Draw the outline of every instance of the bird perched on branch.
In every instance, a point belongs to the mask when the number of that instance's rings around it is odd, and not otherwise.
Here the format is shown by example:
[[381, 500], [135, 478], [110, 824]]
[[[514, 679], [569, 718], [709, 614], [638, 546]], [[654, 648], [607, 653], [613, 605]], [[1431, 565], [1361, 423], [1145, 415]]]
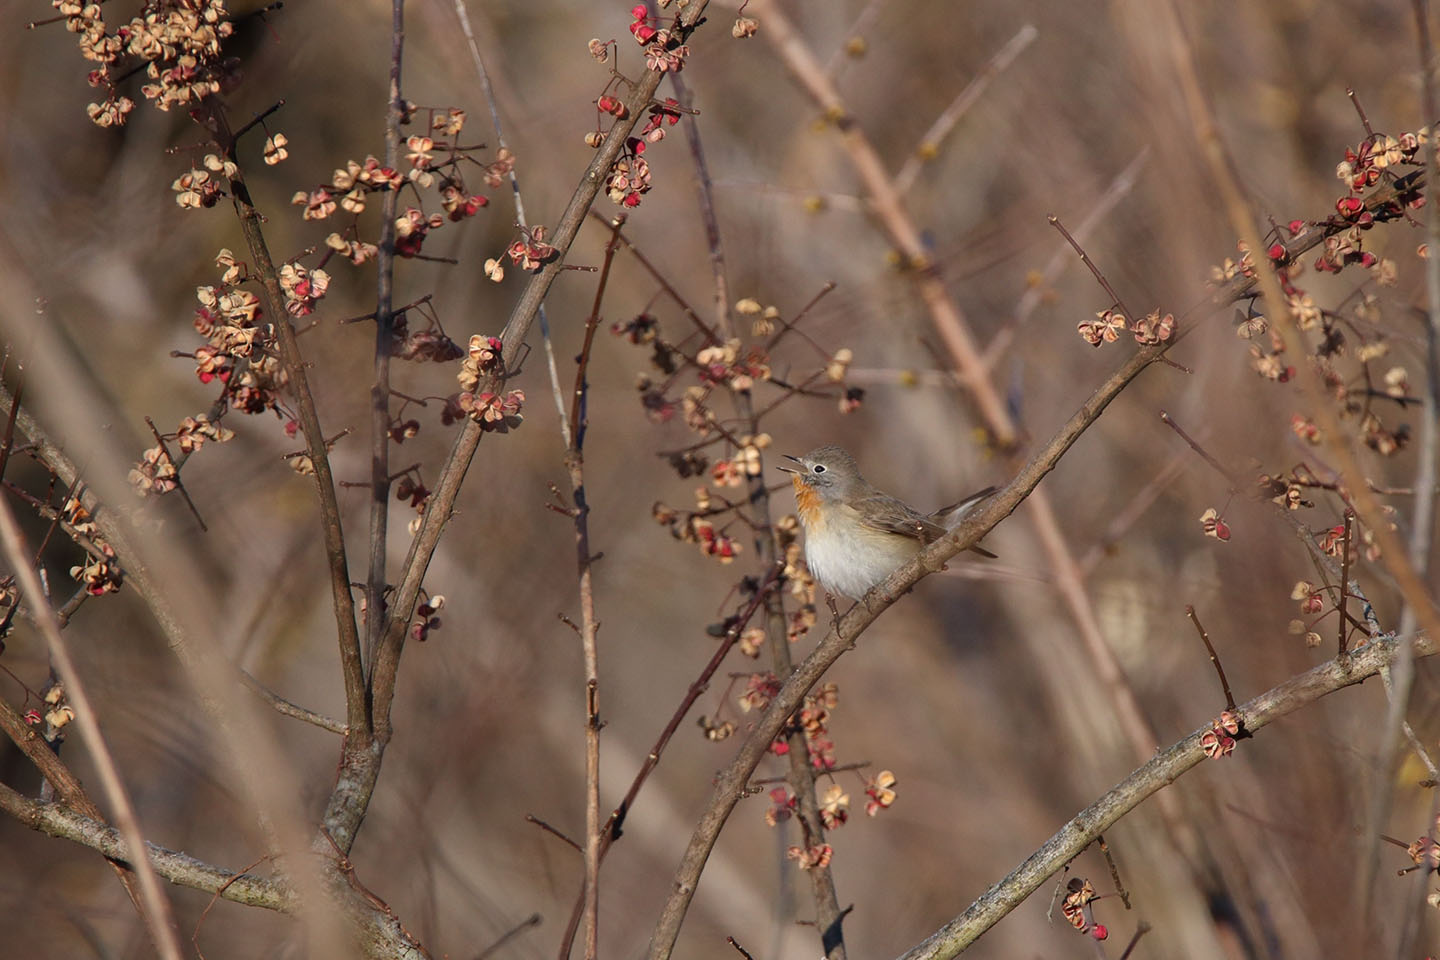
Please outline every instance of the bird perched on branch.
[[[997, 489], [992, 486], [930, 514], [923, 514], [901, 500], [879, 490], [864, 479], [851, 455], [838, 446], [827, 444], [801, 457], [786, 456], [796, 465], [780, 464], [779, 469], [791, 473], [799, 516], [805, 532], [805, 556], [807, 565], [818, 584], [828, 592], [857, 599], [922, 549], [950, 532], [981, 502]], [[975, 545], [968, 549], [991, 559], [996, 555]]]

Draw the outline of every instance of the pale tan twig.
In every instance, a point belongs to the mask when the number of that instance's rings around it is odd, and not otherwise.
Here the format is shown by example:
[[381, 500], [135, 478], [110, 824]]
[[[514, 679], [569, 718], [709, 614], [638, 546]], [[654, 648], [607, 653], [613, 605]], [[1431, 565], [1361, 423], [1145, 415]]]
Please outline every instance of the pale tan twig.
[[[1169, 62], [1173, 64], [1192, 120], [1196, 139], [1216, 181], [1233, 230], [1257, 258], [1256, 281], [1265, 305], [1265, 313], [1284, 343], [1287, 354], [1301, 359], [1295, 367], [1313, 419], [1340, 475], [1346, 496], [1361, 521], [1370, 530], [1380, 551], [1383, 565], [1393, 577], [1407, 605], [1414, 608], [1418, 621], [1431, 638], [1440, 637], [1440, 613], [1402, 543], [1390, 526], [1350, 446], [1327, 389], [1313, 365], [1306, 361], [1308, 348], [1292, 314], [1275, 271], [1263, 262], [1265, 249], [1230, 153], [1220, 136], [1219, 129], [1199, 79], [1177, 5], [1172, 1], [1160, 8], [1162, 25], [1169, 47]], [[1393, 755], [1409, 697], [1410, 661], [1406, 643], [1394, 668], [1400, 680], [1391, 699], [1381, 747], [1382, 760]], [[1378, 858], [1378, 842], [1371, 843], [1370, 855], [1362, 859], [1361, 902], [1368, 910]], [[1372, 807], [1372, 817], [1377, 813], [1390, 777], [1388, 764], [1376, 769], [1376, 800]], [[1369, 836], [1378, 833], [1371, 825]]]
[[924, 166], [938, 155], [943, 143], [960, 121], [987, 91], [992, 81], [1007, 69], [1014, 61], [1038, 36], [1038, 30], [1031, 24], [1026, 24], [987, 61], [966, 86], [941, 113], [922, 137], [919, 144], [909, 155], [894, 179], [896, 189], [901, 196], [909, 192]]
[[45, 601], [41, 582], [29, 560], [29, 551], [8, 500], [0, 496], [0, 545], [23, 594], [28, 599], [34, 620], [46, 642], [52, 662], [64, 685], [66, 697], [75, 710], [75, 721], [91, 756], [129, 854], [126, 858], [136, 872], [145, 906], [144, 917], [156, 949], [165, 960], [182, 960], [183, 956], [169, 903], [161, 889], [147, 851], [136, 813], [100, 729], [94, 709], [70, 654], [53, 611]]
[[300, 706], [276, 694], [263, 685], [247, 671], [240, 670], [241, 681], [258, 696], [279, 713], [285, 716], [302, 721], [343, 736], [347, 731], [346, 725], [340, 721]]
[[[1090, 806], [1081, 811], [1010, 874], [971, 904], [963, 913], [903, 955], [898, 960], [947, 960], [961, 952], [1088, 846], [1094, 838], [1142, 802], [1206, 759], [1199, 739], [1212, 728], [1208, 722], [1148, 761]], [[1347, 663], [1332, 659], [1263, 693], [1238, 707], [1245, 729], [1253, 733], [1280, 718], [1327, 695], [1372, 677], [1397, 656], [1398, 648], [1405, 645], [1392, 636], [1371, 643], [1352, 654]], [[1431, 656], [1437, 651], [1435, 645], [1426, 639], [1417, 643], [1420, 655]]]

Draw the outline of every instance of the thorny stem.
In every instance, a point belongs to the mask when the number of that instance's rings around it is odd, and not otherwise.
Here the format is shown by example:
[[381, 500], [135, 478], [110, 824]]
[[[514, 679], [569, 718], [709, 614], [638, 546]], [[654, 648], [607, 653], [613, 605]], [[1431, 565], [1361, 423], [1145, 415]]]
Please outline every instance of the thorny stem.
[[1186, 613], [1197, 631], [1207, 650], [1210, 660], [1218, 675], [1226, 701], [1227, 710], [1233, 712], [1236, 706], [1235, 701], [1219, 658], [1206, 630], [1202, 626], [1192, 605], [1186, 605]]

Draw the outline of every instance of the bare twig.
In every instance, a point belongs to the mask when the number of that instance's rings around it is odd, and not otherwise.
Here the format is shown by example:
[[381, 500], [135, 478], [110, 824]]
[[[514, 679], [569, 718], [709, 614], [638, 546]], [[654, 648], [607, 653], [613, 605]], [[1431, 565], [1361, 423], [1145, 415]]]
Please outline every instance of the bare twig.
[[[467, 420], [458, 434], [404, 562], [398, 584], [390, 598], [387, 623], [371, 675], [372, 708], [377, 742], [383, 746], [391, 735], [390, 711], [393, 703], [399, 663], [404, 648], [408, 625], [429, 565], [481, 437], [481, 428], [472, 420]], [[558, 254], [531, 277], [502, 332], [504, 370], [512, 369], [540, 306], [563, 267], [563, 261], [624, 142], [652, 100], [663, 76], [657, 71], [646, 71], [625, 100], [628, 117], [616, 120], [607, 139], [595, 153], [549, 239]], [[352, 752], [346, 757], [326, 814], [326, 824], [351, 834], [365, 814], [378, 776], [381, 751]], [[709, 0], [695, 0], [681, 13], [673, 36], [683, 43], [703, 16]], [[497, 390], [501, 376], [490, 377], [480, 389]]]
[[1236, 706], [1235, 701], [1222, 666], [1214, 647], [1206, 631], [1201, 624], [1193, 606], [1187, 604], [1185, 612], [1197, 631], [1205, 646], [1210, 660], [1216, 671], [1226, 700], [1227, 710], [1233, 712]]
[[241, 670], [240, 676], [245, 685], [280, 714], [305, 722], [329, 731], [343, 735], [347, 733], [347, 726], [342, 722], [300, 706], [276, 694], [263, 685], [247, 671]]
[[568, 445], [565, 461], [571, 484], [581, 618], [580, 635], [584, 662], [585, 772], [584, 915], [586, 960], [598, 960], [599, 874], [602, 846], [600, 811], [600, 730], [598, 656], [598, 621], [596, 617], [588, 520], [590, 510], [584, 479], [584, 441], [587, 433], [588, 365], [624, 217], [616, 216], [611, 229], [591, 311], [585, 322], [583, 343], [577, 362], [569, 427], [562, 422], [562, 433]]
[[[370, 395], [371, 459], [368, 543], [368, 567], [365, 585], [365, 650], [367, 667], [371, 670], [384, 625], [390, 479], [389, 464], [391, 416], [390, 363], [394, 345], [395, 312], [393, 308], [398, 190], [392, 189], [383, 192], [380, 231], [378, 238], [374, 352], [372, 360], [373, 378]], [[384, 139], [385, 165], [390, 169], [400, 169], [400, 129], [405, 109], [401, 88], [404, 35], [404, 0], [391, 0], [391, 20], [389, 78], [386, 97]]]
[[[465, 6], [465, 0], [455, 0], [454, 7], [468, 46], [489, 110], [499, 149], [506, 149], [507, 145], [502, 126], [498, 102]], [[543, 302], [537, 312], [553, 399], [556, 405], [563, 446], [568, 449], [571, 443], [571, 423], [567, 416], [547, 314]], [[529, 228], [516, 168], [512, 165], [508, 175], [518, 223], [522, 231]]]
[[[330, 577], [331, 597], [337, 624], [337, 634], [347, 706], [346, 719], [356, 749], [366, 749], [370, 730], [360, 636], [357, 627], [338, 499], [318, 412], [308, 382], [307, 369], [285, 306], [286, 300], [262, 230], [261, 217], [254, 206], [239, 166], [229, 178], [229, 187], [251, 259], [261, 282], [267, 315], [274, 317], [280, 353], [295, 399], [308, 454], [312, 463]], [[236, 146], [222, 105], [207, 99], [208, 110], [226, 158], [235, 161]]]
[[23, 594], [29, 601], [32, 615], [46, 642], [52, 661], [64, 684], [66, 697], [75, 710], [75, 719], [127, 847], [136, 854], [130, 862], [136, 872], [145, 909], [144, 918], [157, 951], [166, 960], [181, 960], [182, 954], [169, 903], [162, 891], [146, 850], [136, 813], [100, 729], [94, 709], [70, 654], [53, 611], [45, 601], [41, 582], [30, 562], [28, 549], [8, 500], [0, 496], [0, 545]]
[[512, 939], [524, 932], [539, 925], [542, 919], [540, 913], [532, 913], [530, 916], [503, 934], [487, 947], [477, 954], [475, 960], [485, 960], [496, 953], [502, 947]]
[[903, 195], [909, 192], [925, 164], [937, 156], [942, 144], [959, 122], [987, 91], [991, 82], [1004, 71], [1038, 37], [1038, 30], [1031, 24], [1026, 24], [986, 62], [967, 85], [935, 120], [894, 178], [896, 189]]
[[1126, 911], [1131, 909], [1129, 894], [1121, 880], [1116, 862], [1112, 854], [1103, 834], [1096, 837], [1096, 842], [1103, 855], [1109, 870], [1116, 892], [1121, 899]]
[[[1104, 830], [1142, 802], [1206, 759], [1199, 739], [1212, 728], [1207, 723], [1156, 755], [1092, 804], [1080, 812], [1010, 874], [988, 890], [962, 913], [920, 944], [903, 954], [898, 960], [949, 960], [970, 944], [1038, 888]], [[1331, 693], [1366, 680], [1394, 659], [1403, 643], [1390, 636], [1354, 651], [1346, 664], [1332, 659], [1259, 695], [1238, 708], [1246, 729], [1252, 732]], [[1436, 653], [1436, 645], [1426, 639], [1418, 644], [1422, 656]]]
[[578, 852], [584, 853], [582, 846], [562, 831], [542, 819], [530, 814], [526, 814], [525, 820], [559, 839]]
[[[275, 881], [240, 874], [210, 865], [184, 854], [146, 843], [146, 857], [160, 876], [172, 883], [212, 893], [220, 890], [223, 899], [276, 911], [293, 912], [299, 907], [297, 899], [288, 887]], [[5, 785], [0, 784], [0, 809], [31, 829], [80, 844], [113, 860], [130, 863], [135, 862], [134, 849], [120, 831], [63, 803], [47, 803], [27, 798]]]

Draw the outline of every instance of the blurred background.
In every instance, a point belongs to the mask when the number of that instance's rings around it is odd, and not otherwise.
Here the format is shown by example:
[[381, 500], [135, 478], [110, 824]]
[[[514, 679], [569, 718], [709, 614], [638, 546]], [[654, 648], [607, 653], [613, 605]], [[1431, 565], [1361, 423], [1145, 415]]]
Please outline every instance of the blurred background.
[[[1238, 498], [1158, 420], [1165, 408], [1231, 470], [1279, 473], [1317, 456], [1290, 432], [1297, 391], [1257, 377], [1227, 315], [1207, 316], [1203, 279], [1236, 248], [1195, 143], [1152, 3], [1010, 0], [781, 3], [890, 171], [912, 157], [933, 121], [1028, 24], [1035, 30], [917, 174], [904, 201], [980, 344], [1004, 335], [992, 371], [1023, 427], [1022, 458], [1057, 429], [1133, 346], [1090, 349], [1074, 328], [1110, 303], [1074, 257], [1038, 281], [1063, 244], [1045, 215], [1089, 228], [1085, 247], [1135, 312], [1170, 311], [1198, 328], [1172, 355], [1194, 373], [1155, 366], [1125, 392], [1044, 482], [1104, 638], [1160, 747], [1210, 720], [1225, 704], [1184, 606], [1195, 605], [1242, 701], [1331, 655], [1333, 622], [1317, 651], [1287, 632], [1294, 581], [1315, 576], [1305, 551], [1267, 505]], [[406, 651], [381, 786], [353, 854], [357, 874], [437, 956], [472, 957], [535, 912], [543, 918], [493, 956], [553, 957], [582, 876], [579, 855], [523, 819], [529, 813], [578, 838], [583, 830], [583, 687], [579, 643], [558, 616], [578, 617], [572, 525], [544, 506], [567, 475], [536, 331], [520, 384], [529, 396], [523, 428], [484, 440], [425, 585], [448, 598], [441, 629]], [[899, 799], [879, 817], [864, 818], [861, 777], [843, 773], [853, 819], [830, 838], [850, 957], [895, 956], [933, 932], [1144, 758], [1125, 734], [1024, 506], [986, 540], [998, 562], [958, 561], [889, 610], [830, 675], [841, 693], [831, 726], [840, 761], [895, 771]], [[195, 285], [219, 282], [214, 252], [244, 247], [231, 209], [180, 211], [168, 185], [207, 150], [189, 119], [140, 105], [123, 131], [89, 123], [86, 67], [61, 24], [23, 30], [51, 5], [9, 3], [0, 42], [0, 233], [6, 338], [21, 354], [45, 344], [25, 399], [83, 467], [114, 491], [149, 439], [145, 415], [167, 430], [213, 401], [190, 362]], [[971, 400], [937, 372], [947, 364], [911, 274], [897, 270], [837, 133], [787, 71], [756, 4], [761, 33], [745, 42], [728, 35], [734, 11], [715, 0], [685, 69], [712, 174], [733, 299], [751, 296], [791, 317], [829, 281], [838, 283], [803, 326], [827, 350], [849, 347], [866, 403], [844, 416], [833, 400], [791, 400], [766, 423], [775, 455], [841, 442], [875, 484], [927, 509], [1011, 476], [1015, 463], [987, 452]], [[1153, 799], [1106, 834], [1135, 909], [1104, 899], [1095, 908], [1117, 957], [1140, 918], [1154, 926], [1134, 957], [1388, 956], [1404, 911], [1403, 850], [1383, 848], [1375, 915], [1356, 902], [1370, 798], [1385, 700], [1375, 681], [1312, 705], [1167, 790], [1195, 844], [1184, 856]], [[647, 353], [602, 331], [592, 359], [587, 471], [601, 636], [603, 807], [613, 806], [714, 646], [704, 628], [724, 615], [734, 580], [759, 570], [753, 543], [725, 567], [651, 521], [654, 500], [687, 506], [695, 488], [655, 454], [690, 442], [682, 423], [651, 424], [633, 386]], [[1333, 168], [1365, 134], [1345, 89], [1354, 88], [1375, 129], [1397, 135], [1423, 125], [1411, 4], [1384, 0], [1351, 17], [1314, 0], [1184, 6], [1198, 66], [1257, 211], [1279, 220], [1324, 218], [1342, 192]], [[233, 418], [234, 442], [201, 450], [183, 474], [209, 533], [172, 497], [154, 509], [158, 535], [204, 586], [179, 598], [215, 628], [210, 641], [283, 696], [335, 716], [344, 708], [312, 485], [281, 459], [299, 446], [270, 417]], [[264, 843], [190, 684], [132, 590], [85, 604], [68, 631], [149, 839], [233, 869], [259, 858]], [[284, 98], [268, 127], [289, 137], [290, 160], [263, 167], [257, 136], [241, 155], [277, 259], [320, 244], [331, 227], [303, 222], [288, 198], [382, 147], [389, 4], [291, 2], [233, 39], [247, 79], [227, 100], [237, 123]], [[626, 3], [471, 1], [467, 7], [492, 78], [531, 222], [553, 224], [592, 154], [582, 141], [609, 73], [585, 52], [590, 38], [620, 38], [621, 72], [640, 73]], [[0, 913], [12, 955], [148, 957], [151, 944], [106, 864], [93, 853], [0, 819]], [[783, 854], [798, 835], [765, 826], [763, 794], [740, 804], [711, 859], [679, 944], [680, 957], [730, 957], [733, 934], [759, 959], [816, 956], [808, 880]], [[643, 951], [693, 823], [737, 741], [708, 744], [690, 718], [670, 747], [602, 871], [602, 953], [619, 957]], [[372, 329], [335, 322], [374, 310], [374, 271], [335, 261], [319, 324], [302, 338], [326, 433], [355, 430], [333, 453], [339, 479], [365, 480]], [[489, 283], [480, 267], [515, 237], [508, 186], [471, 222], [438, 230], [425, 249], [459, 264], [401, 263], [396, 303], [429, 294], [450, 336], [499, 333], [526, 277]], [[710, 269], [687, 146], [678, 131], [648, 151], [655, 184], [626, 233], [702, 314], [712, 300]], [[452, 3], [414, 2], [407, 8], [404, 94], [415, 103], [468, 109], [467, 141], [492, 140], [483, 96]], [[1402, 223], [1371, 231], [1366, 243], [1399, 265], [1399, 285], [1379, 292], [1378, 323], [1419, 385], [1420, 229]], [[1049, 884], [972, 947], [974, 957], [1089, 956], [1097, 948], [1048, 912]], [[334, 776], [335, 736], [275, 715], [264, 721], [288, 761], [274, 782], [318, 817]], [[291, 919], [223, 902], [208, 915], [198, 941], [208, 958], [296, 954]], [[596, 275], [567, 272], [547, 301], [563, 383], [569, 383]], [[1430, 800], [1413, 761], [1394, 773], [1395, 801], [1381, 828], [1408, 842], [1424, 832]], [[433, 403], [392, 461], [433, 481], [452, 441]], [[603, 309], [607, 327], [655, 304], [656, 283], [621, 253]], [[24, 625], [10, 637], [0, 665], [38, 690], [45, 682], [44, 644]], [[418, 397], [454, 391], [453, 366], [396, 364], [396, 387]], [[1432, 749], [1440, 729], [1431, 668], [1423, 663], [1410, 718]], [[1361, 271], [1300, 280], [1322, 305], [1337, 305], [1367, 281]], [[363, 566], [364, 493], [343, 491], [353, 570]], [[34, 795], [37, 775], [8, 743], [0, 752], [3, 781]], [[811, 372], [821, 357], [795, 338], [774, 358], [776, 373]], [[1360, 572], [1383, 625], [1398, 625], [1399, 604], [1370, 568]], [[1369, 463], [1377, 484], [1409, 486], [1414, 453]], [[599, 264], [605, 232], [591, 222], [568, 262]], [[170, 888], [187, 936], [210, 897]], [[1229, 544], [1203, 537], [1197, 517], [1213, 505], [1231, 522]], [[721, 677], [693, 711], [712, 715], [739, 691]], [[1104, 860], [1090, 851], [1070, 871], [1112, 890]], [[411, 512], [392, 510], [392, 556], [399, 567]], [[62, 584], [75, 548], [56, 543], [46, 561]], [[652, 308], [674, 340], [689, 331], [663, 301]], [[1337, 521], [1323, 495], [1304, 520], [1318, 530]], [[61, 754], [94, 784], [82, 745]], [[737, 654], [721, 673], [754, 669]]]

